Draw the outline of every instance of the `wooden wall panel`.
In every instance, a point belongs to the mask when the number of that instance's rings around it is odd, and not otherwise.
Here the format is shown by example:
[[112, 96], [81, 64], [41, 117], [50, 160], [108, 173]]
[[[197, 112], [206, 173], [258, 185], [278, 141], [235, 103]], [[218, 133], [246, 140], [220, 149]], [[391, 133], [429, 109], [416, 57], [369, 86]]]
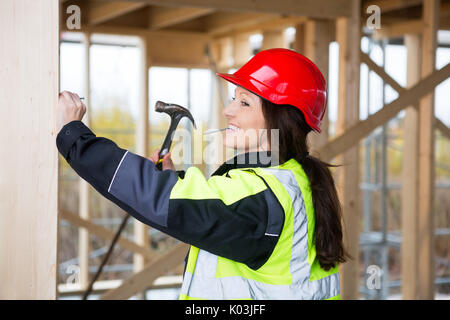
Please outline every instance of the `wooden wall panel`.
[[57, 263], [57, 236], [58, 216], [57, 212], [58, 168], [58, 157], [56, 145], [56, 111], [58, 99], [59, 21], [59, 0], [1, 0], [0, 5], [0, 114], [2, 121], [0, 139], [1, 148], [0, 163], [2, 170], [0, 177], [0, 284], [0, 299], [54, 299], [56, 295]]

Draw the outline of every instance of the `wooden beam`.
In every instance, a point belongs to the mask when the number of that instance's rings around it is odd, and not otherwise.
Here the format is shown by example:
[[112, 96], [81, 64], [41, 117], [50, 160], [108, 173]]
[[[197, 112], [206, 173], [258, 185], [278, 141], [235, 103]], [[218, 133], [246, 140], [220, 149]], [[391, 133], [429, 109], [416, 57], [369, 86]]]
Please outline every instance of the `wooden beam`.
[[[67, 210], [61, 209], [59, 210], [61, 218], [68, 221], [72, 223], [78, 227], [87, 229], [91, 233], [104, 239], [105, 240], [110, 241], [114, 238], [115, 232], [101, 226], [95, 224], [87, 220], [81, 218], [76, 214], [72, 213]], [[117, 243], [123, 248], [144, 256], [150, 260], [155, 259], [159, 254], [147, 248], [145, 248], [125, 238], [120, 237]]]
[[150, 30], [156, 30], [178, 24], [204, 16], [214, 12], [216, 10], [209, 8], [178, 8], [156, 7], [151, 7], [149, 13], [149, 21], [148, 26]]
[[363, 12], [366, 13], [367, 11], [368, 6], [372, 5], [376, 5], [380, 8], [382, 13], [385, 13], [397, 10], [406, 8], [420, 5], [422, 2], [422, 0], [365, 0], [363, 6]]
[[[406, 108], [403, 130], [404, 134], [403, 154], [402, 165], [402, 188], [401, 193], [402, 209], [401, 213], [402, 221], [401, 267], [402, 281], [402, 299], [417, 299], [418, 279], [418, 243], [419, 239], [418, 228], [418, 174], [419, 170], [418, 165], [419, 135], [418, 128], [419, 124], [418, 113], [418, 101], [414, 105]], [[420, 80], [420, 67], [421, 63], [420, 54], [421, 40], [418, 34], [405, 35], [405, 44], [407, 51], [407, 87], [411, 87]], [[406, 90], [398, 84], [397, 92], [400, 94]]]
[[397, 99], [386, 105], [381, 109], [366, 119], [357, 123], [336, 138], [328, 142], [325, 146], [321, 148], [320, 153], [323, 159], [329, 160], [347, 150], [378, 127], [393, 117], [399, 112], [408, 106], [413, 104], [419, 99], [435, 88], [439, 84], [450, 77], [450, 63], [422, 80], [412, 87], [403, 91]]
[[144, 291], [147, 287], [152, 285], [155, 279], [167, 273], [179, 265], [183, 260], [188, 250], [189, 246], [183, 243], [179, 243], [174, 247], [157, 259], [150, 263], [140, 272], [123, 281], [123, 282], [118, 288], [110, 290], [100, 297], [103, 300], [112, 300], [127, 299], [129, 298], [138, 292]]
[[87, 14], [88, 15], [87, 22], [90, 25], [97, 25], [108, 21], [126, 14], [144, 7], [148, 5], [143, 2], [134, 2], [122, 1], [106, 2], [98, 3], [90, 1], [89, 4], [89, 8]]
[[18, 299], [43, 300], [56, 298], [57, 268], [58, 213], [57, 209], [58, 179], [58, 153], [55, 144], [57, 134], [56, 115], [58, 102], [59, 80], [58, 64], [59, 58], [59, 0], [1, 0], [0, 5], [0, 37], [1, 41], [0, 60], [2, 64], [0, 82], [0, 116], [4, 120], [0, 130], [0, 142], [4, 152], [0, 158], [2, 170], [0, 182], [1, 199], [0, 204], [0, 299]]
[[350, 15], [350, 8], [349, 1], [345, 0], [336, 0], [332, 1], [324, 0], [304, 0], [300, 1], [282, 0], [275, 1], [269, 0], [218, 0], [214, 1], [206, 0], [143, 0], [140, 2], [152, 5], [175, 7], [186, 7], [211, 8], [222, 11], [243, 12], [256, 12], [291, 15], [306, 16], [313, 18], [336, 18]]
[[[140, 68], [140, 105], [139, 114], [137, 122], [136, 135], [136, 148], [137, 154], [146, 157], [150, 156], [148, 148], [149, 144], [149, 62], [147, 51], [147, 37], [141, 37], [140, 40], [141, 61]], [[136, 219], [134, 221], [134, 232], [135, 242], [140, 246], [147, 249], [150, 249], [149, 236], [149, 227]], [[133, 260], [134, 266], [134, 272], [138, 272], [142, 270], [147, 262], [144, 255], [140, 254], [134, 254]], [[141, 294], [140, 298], [145, 299]]]
[[263, 38], [261, 50], [264, 50], [272, 48], [287, 48], [288, 45], [284, 30], [282, 29], [280, 30], [265, 30], [263, 33]]
[[406, 89], [404, 88], [387, 73], [383, 67], [381, 67], [370, 58], [370, 56], [365, 53], [361, 51], [360, 52], [360, 58], [361, 62], [367, 65], [370, 70], [375, 72], [382, 80], [400, 94], [401, 93]]
[[[342, 204], [344, 244], [353, 259], [340, 266], [341, 286], [341, 299], [358, 299], [359, 293], [359, 233], [360, 229], [359, 202], [359, 146], [355, 144], [344, 152], [339, 162], [344, 164], [336, 174], [339, 197]], [[360, 26], [360, 0], [347, 1], [351, 4], [351, 18], [340, 18], [336, 20], [336, 39], [339, 44], [339, 76], [337, 133], [342, 134], [359, 121], [359, 112], [360, 46], [361, 31]]]
[[[370, 70], [375, 72], [384, 82], [392, 87], [396, 91], [401, 95], [406, 89], [403, 87], [395, 80], [381, 67], [377, 64], [365, 53], [361, 51], [360, 56], [361, 62], [366, 64]], [[436, 118], [435, 128], [439, 129], [444, 136], [449, 137], [449, 129], [443, 122]], [[404, 38], [406, 43], [406, 38], [414, 38], [414, 35], [408, 35]], [[414, 67], [410, 66], [411, 71], [407, 71], [410, 75], [413, 71], [414, 73], [413, 68]], [[408, 61], [414, 58], [412, 56], [408, 57]], [[411, 79], [409, 83], [411, 84], [415, 82]], [[407, 40], [414, 42], [418, 40]], [[413, 47], [417, 44], [411, 44]], [[413, 60], [416, 61], [417, 57]], [[418, 108], [415, 104], [414, 106]], [[420, 64], [420, 60], [418, 65]], [[409, 67], [409, 61], [408, 64]]]
[[280, 17], [264, 20], [260, 22], [252, 21], [248, 21], [249, 25], [245, 27], [243, 26], [237, 27], [233, 31], [226, 33], [213, 34], [215, 38], [229, 35], [230, 36], [234, 36], [240, 33], [262, 33], [266, 31], [277, 31], [285, 29], [294, 26], [299, 23], [304, 22], [307, 20], [305, 17], [299, 17]]
[[250, 31], [245, 28], [250, 28], [254, 27], [259, 24], [278, 18], [279, 16], [273, 14], [265, 13], [243, 13], [217, 12], [202, 19], [205, 26], [205, 31], [210, 34], [219, 37], [229, 34], [238, 30], [245, 29], [245, 31]]
[[233, 66], [231, 67], [238, 68], [241, 66], [246, 63], [251, 56], [252, 55], [252, 51], [249, 38], [250, 38], [250, 34], [248, 33], [239, 33], [233, 37]]
[[[310, 19], [304, 25], [304, 53], [308, 58], [312, 60], [321, 71], [327, 83], [328, 83], [329, 55], [329, 45], [331, 40], [330, 31], [331, 30], [330, 21], [321, 19]], [[308, 141], [311, 151], [318, 151], [328, 140], [328, 127], [329, 123], [328, 118], [328, 107], [322, 121], [321, 127], [322, 131], [321, 133], [311, 132], [308, 136]]]
[[[118, 287], [122, 282], [122, 280], [101, 280], [94, 283], [92, 290], [92, 294], [101, 294]], [[58, 286], [58, 292], [60, 297], [69, 296], [76, 296], [83, 295], [85, 291], [80, 288], [80, 287], [73, 284], [60, 283]], [[162, 289], [175, 288], [180, 288], [182, 283], [176, 279], [169, 283], [166, 279], [169, 277], [161, 277], [156, 279], [154, 284], [147, 287], [148, 290]], [[156, 284], [160, 279], [165, 282], [160, 284]]]
[[209, 36], [202, 34], [190, 34], [186, 32], [165, 32], [159, 31], [148, 33], [147, 40], [149, 44], [149, 55], [152, 66], [168, 66], [179, 67], [202, 68], [209, 68], [208, 58], [205, 54], [205, 48], [208, 44], [210, 40]]
[[[80, 272], [79, 274], [80, 286], [85, 289], [87, 289], [89, 282], [89, 255], [90, 247], [89, 234], [87, 230], [79, 227], [78, 234], [78, 252]], [[84, 117], [83, 121], [88, 127], [90, 124], [90, 48], [90, 33], [83, 33], [84, 57], [85, 62], [84, 69], [84, 102], [86, 105], [88, 110]], [[83, 179], [79, 177], [79, 215], [82, 219], [89, 220], [90, 218], [90, 196], [91, 186]]]
[[[434, 150], [435, 146], [434, 123], [434, 90], [428, 90], [427, 94], [421, 98], [419, 105], [419, 208], [419, 214], [418, 229], [421, 239], [419, 243], [418, 262], [418, 271], [419, 299], [434, 299], [434, 216], [433, 208], [435, 183], [434, 178], [435, 159]], [[422, 50], [421, 77], [424, 78], [436, 73], [435, 68], [436, 61], [437, 39], [439, 8], [440, 0], [424, 0], [423, 5], [423, 19], [426, 24], [422, 34]]]
[[375, 30], [373, 38], [376, 40], [394, 38], [402, 37], [407, 34], [418, 34], [422, 32], [425, 26], [425, 22], [421, 19], [413, 19], [415, 20], [410, 20], [398, 22], [393, 24], [381, 24], [381, 29]]

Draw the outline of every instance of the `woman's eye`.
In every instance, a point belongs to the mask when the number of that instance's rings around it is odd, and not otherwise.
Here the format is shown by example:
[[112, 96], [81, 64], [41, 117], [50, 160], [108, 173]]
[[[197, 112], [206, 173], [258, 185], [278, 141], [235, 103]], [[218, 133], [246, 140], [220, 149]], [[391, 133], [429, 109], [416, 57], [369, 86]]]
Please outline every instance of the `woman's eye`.
[[249, 105], [247, 102], [243, 101], [241, 101], [241, 104], [244, 106], [248, 107]]

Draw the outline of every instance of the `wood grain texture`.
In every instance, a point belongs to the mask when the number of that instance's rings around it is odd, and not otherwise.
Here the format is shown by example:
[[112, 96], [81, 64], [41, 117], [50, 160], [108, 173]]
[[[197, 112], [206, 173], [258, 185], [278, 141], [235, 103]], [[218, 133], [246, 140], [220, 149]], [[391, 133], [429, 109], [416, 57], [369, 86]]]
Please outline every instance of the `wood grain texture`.
[[0, 262], [0, 299], [56, 299], [57, 261], [57, 225], [58, 155], [56, 145], [56, 111], [58, 99], [59, 23], [59, 0], [1, 0], [0, 5], [0, 116], [3, 121], [1, 128], [0, 141], [2, 148], [0, 164], [3, 172], [0, 176]]

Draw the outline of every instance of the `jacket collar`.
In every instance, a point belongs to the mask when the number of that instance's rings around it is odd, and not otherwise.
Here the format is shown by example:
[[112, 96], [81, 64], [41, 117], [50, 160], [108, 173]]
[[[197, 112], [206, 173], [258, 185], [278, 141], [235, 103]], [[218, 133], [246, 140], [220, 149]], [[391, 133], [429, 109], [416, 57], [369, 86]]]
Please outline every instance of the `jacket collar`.
[[221, 165], [212, 175], [222, 175], [226, 173], [232, 169], [243, 168], [266, 167], [274, 166], [279, 164], [279, 161], [275, 154], [273, 154], [269, 151], [259, 151], [257, 152], [249, 152], [238, 155], [228, 160]]

